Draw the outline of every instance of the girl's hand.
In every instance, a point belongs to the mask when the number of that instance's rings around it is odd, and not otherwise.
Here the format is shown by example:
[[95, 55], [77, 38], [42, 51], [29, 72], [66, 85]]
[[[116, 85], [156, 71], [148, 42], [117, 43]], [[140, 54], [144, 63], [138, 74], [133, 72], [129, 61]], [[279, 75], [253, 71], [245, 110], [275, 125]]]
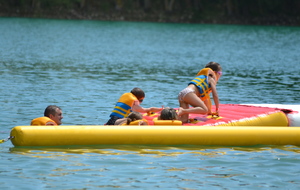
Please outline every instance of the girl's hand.
[[214, 112], [210, 115], [214, 116], [218, 116], [219, 118], [219, 113], [217, 109], [216, 112]]

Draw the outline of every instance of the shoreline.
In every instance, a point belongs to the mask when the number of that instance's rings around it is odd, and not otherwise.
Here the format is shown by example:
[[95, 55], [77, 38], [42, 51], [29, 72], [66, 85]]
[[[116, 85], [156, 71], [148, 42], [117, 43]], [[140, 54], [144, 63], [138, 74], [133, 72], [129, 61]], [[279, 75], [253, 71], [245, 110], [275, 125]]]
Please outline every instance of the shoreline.
[[191, 13], [182, 14], [166, 13], [164, 12], [146, 13], [143, 11], [113, 11], [104, 13], [94, 12], [90, 11], [89, 13], [72, 9], [71, 10], [43, 11], [42, 10], [33, 12], [29, 10], [18, 10], [5, 12], [1, 11], [0, 13], [0, 17], [15, 18], [28, 18], [51, 19], [80, 20], [88, 20], [111, 21], [118, 21], [141, 22], [171, 23], [210, 24], [217, 24], [240, 25], [245, 25], [278, 26], [300, 26], [300, 16], [294, 17], [286, 16], [282, 15], [278, 16], [250, 17], [224, 17], [218, 17], [210, 18], [208, 17], [200, 19], [195, 19]]

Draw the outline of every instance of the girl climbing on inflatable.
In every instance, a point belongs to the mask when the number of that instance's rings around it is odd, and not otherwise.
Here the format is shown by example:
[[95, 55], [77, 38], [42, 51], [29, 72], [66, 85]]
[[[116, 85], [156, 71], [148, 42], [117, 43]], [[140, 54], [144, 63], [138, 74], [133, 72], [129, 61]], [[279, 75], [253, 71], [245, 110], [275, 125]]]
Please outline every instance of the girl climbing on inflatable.
[[[209, 62], [205, 67], [205, 68], [199, 71], [196, 78], [189, 82], [188, 86], [179, 93], [178, 98], [180, 106], [178, 113], [179, 119], [184, 123], [188, 123], [189, 113], [201, 114], [218, 114], [219, 106], [219, 100], [217, 91], [216, 86], [218, 81], [222, 74], [222, 69], [219, 63], [213, 62]], [[208, 95], [212, 92], [213, 97], [216, 108], [216, 112], [212, 113], [211, 106], [210, 96]], [[194, 107], [190, 108], [190, 105]]]

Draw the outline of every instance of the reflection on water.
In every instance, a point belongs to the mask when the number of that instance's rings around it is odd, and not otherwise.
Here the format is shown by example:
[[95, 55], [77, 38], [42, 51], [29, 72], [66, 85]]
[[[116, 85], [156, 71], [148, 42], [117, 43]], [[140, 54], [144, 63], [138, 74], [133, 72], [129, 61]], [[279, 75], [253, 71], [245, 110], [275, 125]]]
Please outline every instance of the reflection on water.
[[[299, 161], [299, 147], [293, 146], [281, 146], [229, 147], [199, 146], [180, 146], [176, 147], [146, 146], [124, 146], [91, 146], [83, 147], [79, 146], [61, 147], [43, 147], [11, 148], [10, 151], [14, 157], [11, 157], [12, 161], [17, 160], [25, 160], [17, 165], [21, 168], [18, 173], [13, 173], [9, 170], [4, 170], [6, 175], [15, 176], [30, 176], [31, 180], [39, 180], [39, 184], [50, 183], [58, 188], [63, 183], [63, 188], [105, 187], [132, 188], [162, 188], [195, 189], [202, 187], [221, 188], [226, 187], [247, 188], [254, 189], [259, 187], [276, 188], [282, 187], [293, 188], [300, 185], [298, 178], [299, 171], [296, 166]], [[36, 165], [32, 167], [26, 167], [26, 160], [32, 160]], [[284, 172], [288, 168], [288, 172]], [[281, 178], [278, 182], [277, 178]], [[78, 183], [83, 180], [84, 182]]]
[[132, 145], [91, 145], [87, 146], [66, 146], [44, 147], [13, 147], [9, 149], [11, 153], [29, 155], [48, 154], [46, 153], [53, 154], [57, 153], [62, 154], [69, 154], [67, 153], [76, 154], [105, 154], [114, 155], [131, 154], [146, 155], [167, 156], [174, 156], [182, 154], [198, 154], [204, 156], [209, 156], [211, 157], [219, 155], [219, 156], [226, 155], [230, 151], [237, 152], [236, 154], [248, 152], [257, 152], [272, 151], [273, 149], [277, 149], [283, 151], [298, 153], [300, 153], [300, 149], [299, 146], [288, 145], [282, 146], [274, 146], [276, 145], [268, 146], [259, 146], [261, 145], [253, 146], [236, 147], [212, 146], [200, 146], [192, 145], [176, 146], [172, 146], [138, 145], [140, 146]]

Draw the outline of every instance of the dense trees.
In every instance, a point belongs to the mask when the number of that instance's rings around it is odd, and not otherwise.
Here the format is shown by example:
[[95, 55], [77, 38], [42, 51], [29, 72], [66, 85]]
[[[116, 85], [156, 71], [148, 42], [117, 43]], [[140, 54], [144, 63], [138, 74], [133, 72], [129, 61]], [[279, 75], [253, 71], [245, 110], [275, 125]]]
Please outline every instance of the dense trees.
[[121, 20], [151, 21], [166, 22], [183, 22], [206, 23], [228, 23], [251, 24], [267, 24], [300, 25], [300, 0], [8, 0], [0, 0], [0, 16], [22, 16], [35, 17], [79, 19]]

